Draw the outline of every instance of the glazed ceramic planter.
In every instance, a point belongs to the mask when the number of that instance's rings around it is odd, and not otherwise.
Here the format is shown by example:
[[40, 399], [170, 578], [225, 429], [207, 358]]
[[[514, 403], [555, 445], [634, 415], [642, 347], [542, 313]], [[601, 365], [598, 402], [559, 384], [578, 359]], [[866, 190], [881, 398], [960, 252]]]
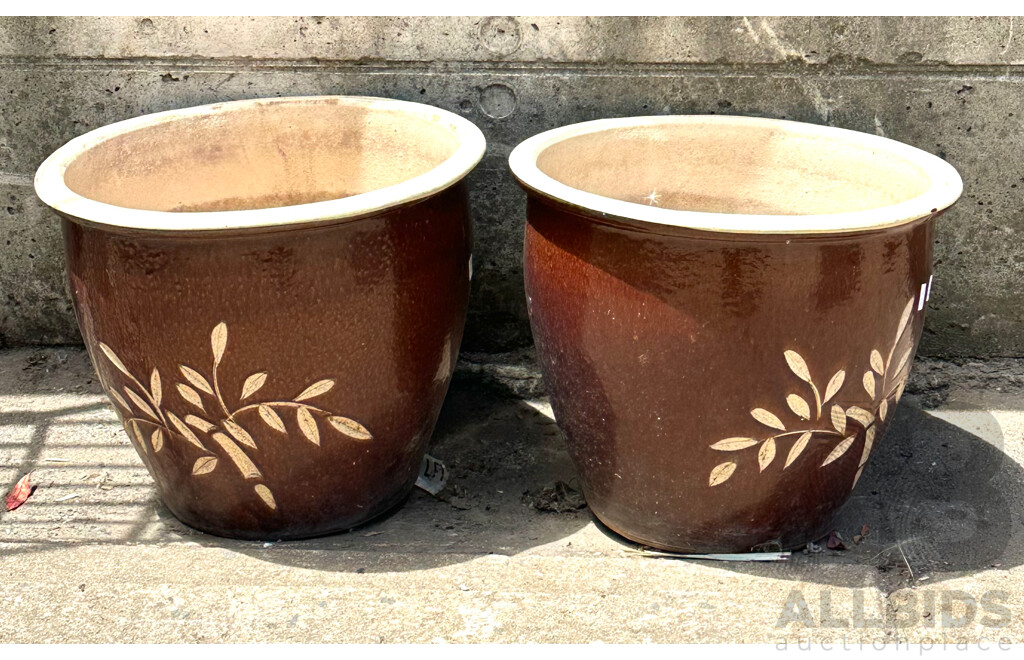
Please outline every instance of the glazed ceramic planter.
[[777, 120], [714, 116], [606, 119], [548, 131], [519, 144], [510, 157], [511, 168], [529, 194], [525, 246], [526, 290], [534, 338], [558, 423], [563, 429], [590, 508], [612, 530], [646, 545], [687, 552], [743, 552], [759, 547], [795, 548], [828, 532], [835, 513], [848, 498], [900, 399], [922, 328], [923, 312], [932, 284], [932, 235], [934, 219], [960, 196], [962, 182], [954, 169], [942, 160], [896, 141], [850, 131]]
[[232, 102], [140, 117], [101, 128], [69, 142], [42, 164], [34, 180], [39, 197], [62, 216], [70, 286], [81, 331], [99, 377], [168, 508], [186, 524], [223, 536], [265, 539], [306, 537], [346, 529], [379, 515], [400, 502], [413, 485], [453, 370], [461, 338], [469, 289], [471, 236], [463, 178], [481, 158], [485, 142], [478, 128], [454, 114], [420, 104], [360, 97], [312, 97]]

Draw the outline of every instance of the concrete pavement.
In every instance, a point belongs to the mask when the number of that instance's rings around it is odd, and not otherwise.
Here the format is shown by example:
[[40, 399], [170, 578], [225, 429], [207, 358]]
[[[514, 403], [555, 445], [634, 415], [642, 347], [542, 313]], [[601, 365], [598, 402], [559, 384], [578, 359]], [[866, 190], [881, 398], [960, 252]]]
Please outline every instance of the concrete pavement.
[[[750, 564], [646, 558], [595, 522], [563, 483], [574, 485], [574, 473], [545, 400], [511, 397], [476, 367], [461, 369], [446, 403], [431, 452], [451, 468], [449, 487], [437, 498], [417, 490], [398, 512], [351, 532], [309, 541], [266, 544], [234, 541], [204, 535], [179, 524], [160, 504], [150, 479], [101, 394], [82, 348], [0, 351], [0, 485], [5, 491], [29, 469], [39, 487], [23, 507], [0, 516], [0, 642], [506, 642], [796, 642], [954, 641], [1024, 641], [1024, 401], [1019, 390], [945, 388], [938, 408], [922, 410], [922, 396], [906, 398], [836, 527], [851, 549], [794, 554], [787, 563]], [[865, 524], [871, 531], [857, 546], [851, 540]]]

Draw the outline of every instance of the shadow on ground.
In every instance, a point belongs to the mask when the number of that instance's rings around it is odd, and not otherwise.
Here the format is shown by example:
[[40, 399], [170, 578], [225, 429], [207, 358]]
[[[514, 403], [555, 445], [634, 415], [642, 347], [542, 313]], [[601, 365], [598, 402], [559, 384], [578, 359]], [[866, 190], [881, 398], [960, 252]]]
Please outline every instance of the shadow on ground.
[[[3, 375], [0, 392], [0, 486], [6, 493], [22, 474], [32, 470], [38, 490], [24, 507], [9, 513], [0, 509], [0, 555], [40, 551], [73, 544], [193, 543], [243, 553], [264, 561], [320, 571], [375, 572], [415, 570], [459, 563], [492, 553], [511, 555], [526, 552], [616, 554], [633, 547], [592, 519], [571, 487], [576, 480], [559, 431], [542, 407], [497, 391], [472, 374], [456, 378], [442, 412], [431, 453], [446, 462], [451, 474], [448, 488], [438, 498], [417, 490], [391, 514], [347, 533], [312, 540], [265, 544], [221, 539], [184, 527], [160, 504], [151, 481], [96, 384], [83, 350], [71, 348], [0, 352]], [[713, 562], [718, 569], [781, 579], [852, 587], [875, 583], [890, 591], [908, 584], [934, 584], [948, 578], [992, 568], [1009, 569], [1024, 563], [1024, 548], [1013, 538], [1024, 503], [1024, 470], [1003, 452], [1004, 428], [988, 410], [948, 406], [930, 413], [905, 401], [834, 526], [849, 549], [794, 554], [789, 562], [772, 564]], [[1019, 430], [1015, 425], [1012, 448], [1018, 452]], [[854, 543], [866, 526], [868, 533]]]
[[[436, 429], [430, 453], [444, 461], [450, 472], [448, 486], [436, 497], [415, 489], [404, 505], [382, 518], [341, 535], [273, 545], [275, 552], [263, 553], [263, 545], [254, 553], [251, 544], [229, 547], [266, 560], [309, 569], [366, 572], [416, 570], [456, 563], [489, 554], [513, 555], [572, 536], [591, 521], [581, 497], [563, 485], [574, 483], [575, 474], [554, 421], [524, 401], [506, 397], [472, 379], [457, 379], [449, 392]], [[359, 552], [359, 560], [353, 563], [351, 552]]]
[[22, 475], [30, 471], [37, 488], [27, 503], [11, 513], [0, 508], [0, 556], [80, 544], [151, 544], [187, 542], [246, 554], [265, 561], [318, 570], [365, 572], [415, 570], [456, 563], [492, 553], [512, 555], [571, 536], [590, 522], [581, 499], [555, 485], [573, 481], [574, 473], [553, 420], [524, 401], [503, 395], [474, 377], [455, 379], [436, 428], [431, 453], [446, 462], [450, 472], [449, 486], [436, 497], [415, 489], [402, 505], [386, 515], [349, 532], [311, 540], [274, 543], [258, 543], [213, 537], [183, 525], [162, 505], [151, 480], [97, 384], [85, 352], [79, 348], [0, 351], [0, 495], [8, 492]]
[[[981, 409], [945, 410], [935, 414], [904, 402], [834, 526], [847, 549], [829, 550], [823, 538], [815, 551], [794, 552], [788, 563], [766, 564], [715, 562], [716, 567], [738, 572], [845, 587], [863, 587], [865, 580], [876, 579], [883, 589], [890, 591], [909, 584], [934, 584], [948, 578], [992, 568], [1008, 569], [1024, 563], [1024, 549], [1012, 542], [1024, 473], [1019, 465], [1003, 453], [1003, 432], [993, 414]], [[825, 570], [829, 566], [862, 566], [871, 569], [871, 573]], [[634, 545], [595, 521], [605, 534], [623, 544]], [[957, 425], [938, 416], [956, 418]]]

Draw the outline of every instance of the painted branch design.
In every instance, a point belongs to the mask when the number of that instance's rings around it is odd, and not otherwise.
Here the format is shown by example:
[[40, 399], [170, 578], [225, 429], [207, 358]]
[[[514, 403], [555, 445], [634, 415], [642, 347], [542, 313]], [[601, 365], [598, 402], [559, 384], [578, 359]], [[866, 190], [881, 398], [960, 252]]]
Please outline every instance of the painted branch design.
[[[175, 383], [173, 389], [194, 411], [181, 417], [166, 408], [164, 381], [156, 368], [151, 372], [148, 389], [129, 371], [123, 362], [107, 344], [100, 342], [99, 346], [104, 355], [130, 382], [122, 387], [127, 399], [111, 386], [108, 393], [119, 409], [130, 438], [142, 454], [161, 452], [168, 437], [179, 437], [200, 452], [192, 467], [192, 476], [197, 477], [213, 473], [226, 458], [244, 480], [256, 481], [253, 491], [268, 508], [276, 510], [277, 504], [272, 492], [263, 482], [263, 474], [246, 451], [258, 449], [255, 440], [240, 419], [247, 417], [254, 423], [261, 422], [277, 432], [287, 435], [288, 431], [282, 414], [294, 414], [296, 425], [304, 438], [317, 447], [321, 444], [321, 426], [323, 422], [348, 439], [356, 441], [372, 441], [372, 434], [359, 422], [308, 403], [311, 399], [324, 395], [334, 387], [335, 379], [322, 379], [308, 386], [291, 400], [251, 402], [231, 410], [221, 391], [218, 372], [227, 347], [228, 329], [222, 321], [211, 332], [212, 366], [209, 379], [196, 369], [180, 363], [179, 370], [184, 382]], [[255, 396], [268, 380], [267, 371], [257, 371], [246, 378], [238, 398], [239, 404]], [[258, 416], [245, 413], [258, 412]]]
[[[796, 429], [791, 429], [774, 413], [763, 408], [753, 408], [750, 415], [761, 424], [777, 432], [764, 438], [744, 437], [728, 437], [709, 446], [715, 451], [736, 452], [756, 447], [759, 471], [764, 472], [775, 460], [781, 440], [796, 437], [795, 441], [790, 445], [782, 469], [787, 469], [797, 461], [813, 439], [836, 443], [819, 468], [823, 468], [841, 459], [848, 451], [863, 430], [865, 439], [859, 466], [853, 484], [857, 482], [869, 457], [876, 435], [876, 420], [885, 421], [891, 407], [899, 401], [907, 381], [913, 349], [913, 333], [907, 333], [915, 300], [913, 297], [906, 305], [899, 320], [892, 346], [884, 359], [879, 350], [871, 350], [868, 361], [869, 367], [860, 379], [860, 384], [871, 403], [868, 409], [855, 405], [845, 407], [835, 401], [848, 383], [846, 369], [840, 369], [829, 379], [823, 394], [815, 384], [805, 359], [797, 351], [787, 350], [783, 354], [791, 371], [808, 386], [811, 397], [807, 398], [797, 393], [789, 393], [785, 399], [789, 411], [799, 419]], [[714, 466], [709, 477], [709, 486], [714, 487], [727, 481], [739, 467], [737, 461], [727, 461]]]

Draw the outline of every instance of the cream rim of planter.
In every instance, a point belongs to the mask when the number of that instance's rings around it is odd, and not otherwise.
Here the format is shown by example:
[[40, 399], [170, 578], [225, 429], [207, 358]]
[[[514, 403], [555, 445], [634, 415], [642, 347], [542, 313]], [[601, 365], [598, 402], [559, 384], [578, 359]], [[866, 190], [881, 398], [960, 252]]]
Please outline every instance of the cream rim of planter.
[[[475, 167], [486, 150], [484, 135], [472, 122], [449, 111], [419, 103], [372, 97], [344, 96], [315, 96], [254, 99], [205, 105], [144, 115], [107, 125], [73, 139], [49, 156], [37, 170], [34, 183], [38, 197], [47, 205], [87, 224], [147, 231], [187, 232], [255, 228], [287, 227], [361, 217], [428, 197], [457, 183]], [[378, 145], [383, 152], [392, 138], [411, 152], [385, 156], [399, 169], [418, 155], [417, 133], [432, 132], [429, 138], [442, 145], [429, 160], [407, 167], [413, 174], [403, 178], [401, 174], [378, 177], [353, 194], [310, 202], [248, 207], [236, 210], [158, 210], [103, 201], [73, 190], [66, 179], [76, 163], [108, 142], [143, 131], [168, 129], [163, 141], [175, 149], [170, 138], [188, 137], [189, 121], [207, 122], [207, 131], [216, 131], [217, 122], [230, 124], [232, 113], [249, 112], [255, 116], [288, 106], [356, 112], [358, 117], [377, 119], [371, 113], [386, 113], [393, 118], [393, 127], [377, 127], [374, 136], [384, 135], [385, 140], [376, 144], [368, 138], [350, 149], [372, 149]], [[122, 150], [133, 163], [116, 174], [129, 181], [151, 167], [162, 167], [141, 148]], [[245, 150], [244, 140], [231, 143], [228, 139], [224, 145], [206, 145], [210, 154], [221, 148]], [[311, 139], [310, 144], [331, 158], [330, 149]], [[371, 182], [381, 178], [400, 179], [376, 188]], [[236, 179], [259, 175], [259, 167], [254, 167]], [[102, 177], [91, 174], [98, 189], [110, 182], [99, 181]], [[314, 178], [321, 174], [308, 163], [303, 163]], [[405, 119], [419, 123], [417, 128], [404, 128]], [[358, 176], [371, 167], [354, 166]], [[118, 161], [108, 156], [106, 162], [116, 169]], [[264, 141], [262, 149], [268, 151], [274, 140]], [[273, 173], [264, 177], [271, 186]], [[302, 129], [293, 124], [287, 130]], [[225, 172], [236, 163], [223, 166]], [[149, 173], [150, 181], [160, 178]], [[334, 167], [345, 167], [332, 160]], [[146, 193], [131, 193], [144, 198]]]
[[509, 156], [510, 169], [524, 186], [540, 194], [606, 217], [715, 232], [762, 234], [830, 234], [882, 229], [910, 222], [951, 206], [962, 193], [962, 179], [954, 168], [939, 157], [897, 141], [855, 131], [786, 120], [718, 115], [680, 115], [603, 119], [566, 126], [535, 135], [518, 145]]

